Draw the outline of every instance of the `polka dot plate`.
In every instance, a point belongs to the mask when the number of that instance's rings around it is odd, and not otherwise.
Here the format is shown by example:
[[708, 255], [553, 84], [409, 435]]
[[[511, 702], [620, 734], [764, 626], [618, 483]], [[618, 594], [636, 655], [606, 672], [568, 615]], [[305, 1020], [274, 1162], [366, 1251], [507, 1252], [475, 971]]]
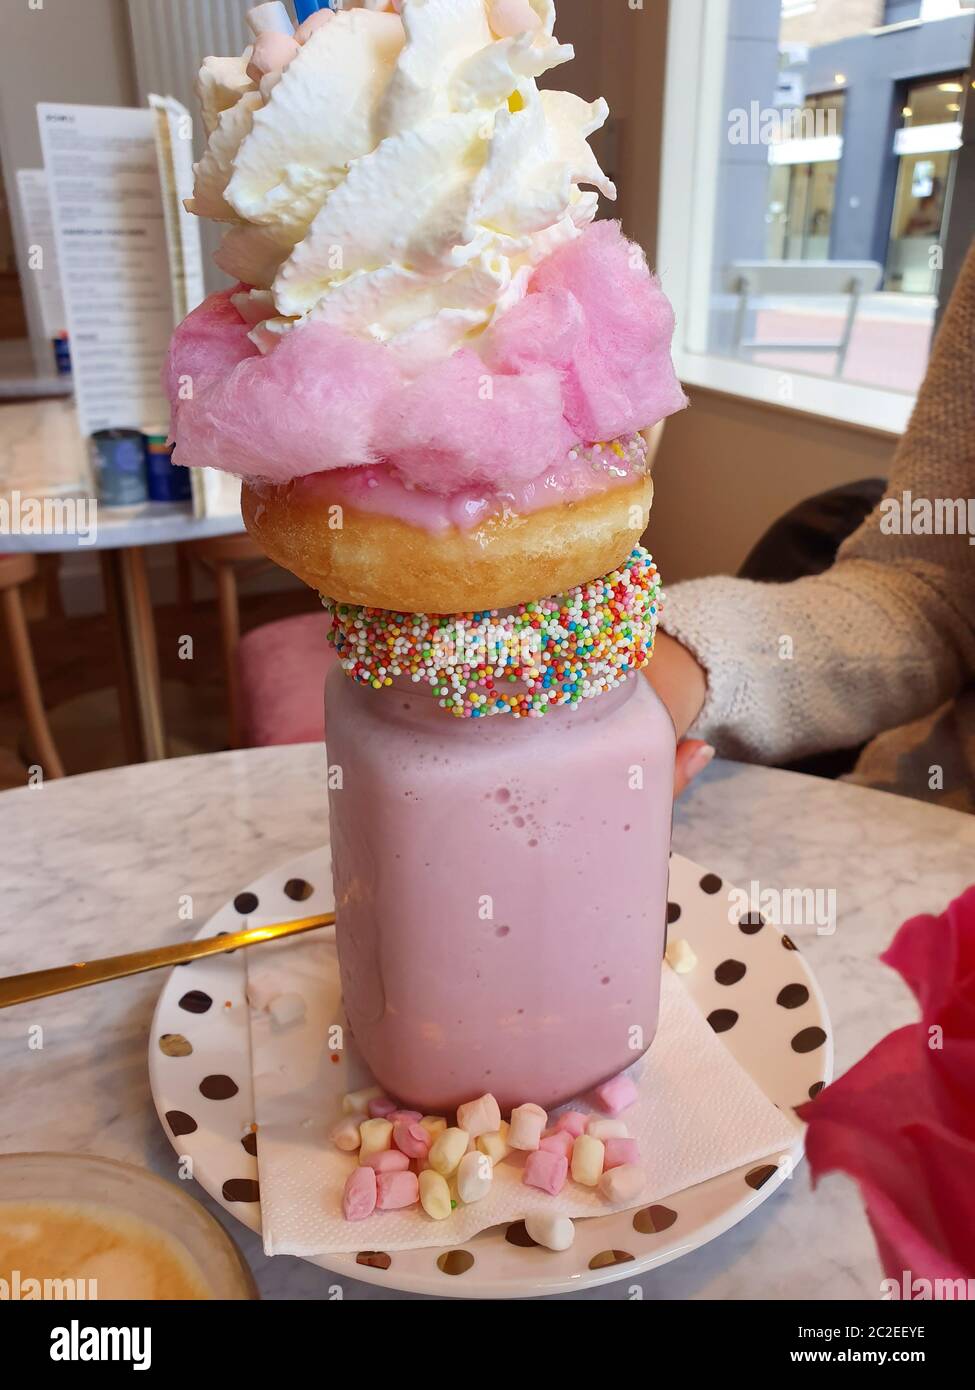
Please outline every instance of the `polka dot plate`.
[[[482, 1233], [462, 1247], [333, 1255], [314, 1261], [326, 1270], [396, 1290], [469, 1298], [517, 1298], [564, 1293], [635, 1276], [707, 1243], [746, 1217], [786, 1180], [802, 1153], [801, 1140], [790, 1153], [771, 1154], [766, 1162], [737, 1169], [647, 1206], [578, 1222], [572, 1249], [556, 1254], [533, 1244], [521, 1222]], [[832, 1077], [833, 1048], [827, 1011], [813, 975], [792, 940], [753, 912], [742, 915], [729, 907], [733, 892], [719, 877], [674, 854], [671, 862], [669, 932], [688, 941], [698, 960], [695, 969], [680, 978], [725, 1044], [775, 1105], [789, 1110], [817, 1093]], [[193, 1174], [211, 1196], [253, 1231], [261, 1227], [243, 952], [236, 952], [174, 968], [162, 991], [153, 1020], [149, 1054], [150, 1084], [159, 1117], [178, 1154], [192, 1160]], [[267, 922], [329, 911], [333, 907], [328, 850], [306, 855], [243, 889], [200, 930], [200, 938]]]

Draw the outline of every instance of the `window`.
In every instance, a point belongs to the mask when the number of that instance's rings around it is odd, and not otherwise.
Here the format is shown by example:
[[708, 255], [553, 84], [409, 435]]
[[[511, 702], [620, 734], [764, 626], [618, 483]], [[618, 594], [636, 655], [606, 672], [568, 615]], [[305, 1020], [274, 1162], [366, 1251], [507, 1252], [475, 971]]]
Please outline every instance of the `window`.
[[845, 94], [839, 93], [808, 97], [792, 125], [799, 129], [798, 139], [790, 129], [786, 137], [771, 143], [768, 193], [766, 255], [769, 260], [827, 260], [828, 256], [842, 137], [842, 125]]
[[940, 282], [942, 257], [937, 254], [943, 246], [946, 218], [962, 138], [960, 120], [961, 100], [965, 91], [965, 73], [954, 73], [943, 78], [909, 86], [901, 113], [901, 124], [894, 141], [898, 170], [886, 265], [885, 290], [935, 298]]
[[678, 308], [677, 361], [684, 380], [895, 433], [904, 429], [926, 367], [941, 296], [948, 291], [958, 246], [971, 235], [951, 213], [965, 203], [958, 190], [975, 182], [975, 151], [960, 140], [966, 101], [974, 100], [972, 74], [975, 8], [960, 6], [934, 17], [886, 28], [884, 0], [821, 0], [814, 6], [782, 5], [782, 13], [741, 0], [685, 0], [671, 7], [659, 267]]

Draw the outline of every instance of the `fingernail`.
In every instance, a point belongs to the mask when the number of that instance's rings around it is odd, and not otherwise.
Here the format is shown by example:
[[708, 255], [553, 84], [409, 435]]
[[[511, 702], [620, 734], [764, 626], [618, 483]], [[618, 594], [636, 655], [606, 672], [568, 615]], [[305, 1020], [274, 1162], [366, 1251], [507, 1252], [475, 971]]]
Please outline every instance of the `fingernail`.
[[716, 756], [716, 751], [714, 747], [705, 744], [698, 748], [688, 757], [685, 769], [688, 780], [695, 778], [707, 768]]

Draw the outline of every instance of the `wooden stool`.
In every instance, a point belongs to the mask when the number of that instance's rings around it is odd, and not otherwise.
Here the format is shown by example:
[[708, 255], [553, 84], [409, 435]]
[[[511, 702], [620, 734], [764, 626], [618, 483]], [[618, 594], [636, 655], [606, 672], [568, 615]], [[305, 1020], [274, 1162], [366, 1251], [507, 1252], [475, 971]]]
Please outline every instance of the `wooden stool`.
[[[240, 631], [238, 580], [271, 568], [272, 564], [248, 534], [240, 534], [183, 543], [179, 548], [190, 564], [198, 563], [215, 577], [227, 698], [230, 748], [242, 747], [242, 706], [237, 657]], [[181, 597], [186, 597], [188, 587], [183, 581]]]
[[0, 555], [0, 597], [7, 636], [13, 660], [19, 695], [28, 727], [32, 754], [39, 762], [47, 778], [59, 778], [65, 775], [51, 732], [44, 707], [32, 650], [21, 590], [38, 576], [37, 560], [31, 554], [17, 555]]

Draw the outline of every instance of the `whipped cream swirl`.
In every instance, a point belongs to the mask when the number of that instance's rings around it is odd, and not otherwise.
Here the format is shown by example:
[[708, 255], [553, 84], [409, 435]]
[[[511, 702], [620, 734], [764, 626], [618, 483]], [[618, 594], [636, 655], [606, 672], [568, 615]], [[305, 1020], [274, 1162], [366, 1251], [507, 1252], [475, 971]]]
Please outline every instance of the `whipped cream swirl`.
[[410, 375], [466, 345], [473, 347], [492, 320], [523, 298], [535, 265], [578, 235], [596, 217], [598, 192], [615, 199], [616, 189], [600, 168], [587, 140], [609, 115], [605, 101], [586, 102], [567, 92], [539, 90], [536, 78], [575, 55], [554, 38], [554, 0], [403, 0], [396, 14], [373, 1], [368, 8], [343, 9], [307, 33], [286, 65], [255, 80], [251, 48], [238, 58], [207, 58], [198, 83], [209, 144], [198, 166], [191, 212], [229, 224], [216, 263], [247, 288], [233, 298], [262, 354], [303, 324], [319, 322], [389, 346]]

